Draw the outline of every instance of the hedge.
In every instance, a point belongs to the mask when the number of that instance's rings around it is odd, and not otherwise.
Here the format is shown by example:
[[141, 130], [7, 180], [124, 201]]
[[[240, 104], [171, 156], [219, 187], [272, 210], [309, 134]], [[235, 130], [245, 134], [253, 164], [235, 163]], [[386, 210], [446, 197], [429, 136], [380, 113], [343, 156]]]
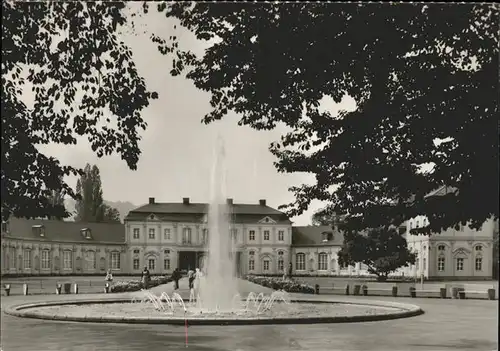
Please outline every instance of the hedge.
[[[111, 285], [110, 292], [114, 293], [125, 292], [132, 292], [141, 290], [143, 287], [141, 280], [132, 280], [130, 281], [119, 281]], [[154, 287], [174, 281], [170, 277], [160, 276], [155, 276], [151, 277], [148, 286], [148, 288]]]
[[283, 290], [287, 292], [294, 293], [303, 293], [314, 294], [316, 290], [312, 286], [302, 283], [295, 281], [289, 279], [283, 280], [283, 278], [248, 275], [247, 274], [246, 279], [251, 282], [257, 284], [276, 290]]

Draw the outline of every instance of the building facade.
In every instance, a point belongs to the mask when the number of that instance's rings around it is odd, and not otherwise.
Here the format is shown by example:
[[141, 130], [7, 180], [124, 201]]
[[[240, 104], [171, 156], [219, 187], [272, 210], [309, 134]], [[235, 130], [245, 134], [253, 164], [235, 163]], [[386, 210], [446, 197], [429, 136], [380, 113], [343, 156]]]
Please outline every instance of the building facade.
[[[176, 268], [187, 270], [203, 266], [203, 259], [206, 253], [206, 244], [210, 235], [207, 223], [208, 205], [203, 203], [191, 203], [189, 198], [184, 198], [182, 203], [157, 203], [154, 198], [150, 198], [148, 204], [129, 212], [125, 220], [125, 233], [129, 266], [126, 268], [132, 272], [140, 272], [145, 266], [153, 273], [170, 273]], [[238, 275], [251, 273], [278, 274], [284, 272], [289, 261], [292, 231], [291, 223], [285, 214], [266, 205], [266, 200], [260, 200], [258, 204], [234, 204], [231, 198], [226, 200], [231, 216], [230, 231], [235, 249], [235, 269]]]
[[[208, 204], [191, 203], [188, 197], [177, 203], [159, 203], [150, 197], [148, 204], [130, 211], [123, 224], [85, 223], [41, 220], [28, 220], [12, 218], [8, 223], [2, 223], [1, 274], [45, 275], [104, 274], [109, 268], [116, 274], [140, 274], [145, 266], [153, 274], [171, 274], [176, 267], [184, 271], [191, 269], [203, 268], [207, 250], [206, 245], [210, 235], [208, 223]], [[235, 270], [239, 275], [250, 274], [285, 274], [291, 262], [293, 275], [365, 276], [369, 274], [366, 266], [361, 263], [350, 266], [339, 266], [338, 255], [343, 243], [343, 235], [336, 227], [324, 226], [294, 226], [284, 213], [270, 207], [262, 200], [255, 204], [235, 204], [231, 198], [226, 201], [231, 214], [229, 231], [234, 244]], [[401, 268], [393, 274], [434, 279], [488, 279], [492, 277], [494, 232], [498, 230], [498, 221], [487, 220], [479, 231], [465, 226], [429, 236], [409, 234], [411, 229], [427, 225], [425, 217], [418, 217], [405, 222], [403, 230], [409, 249], [418, 254], [416, 264]]]
[[68, 222], [52, 220], [31, 220], [12, 218], [7, 222], [3, 222], [1, 229], [1, 253], [0, 262], [2, 275], [58, 275], [103, 274], [110, 268], [115, 274], [123, 273], [123, 269], [126, 259], [125, 253], [124, 224], [84, 223]]

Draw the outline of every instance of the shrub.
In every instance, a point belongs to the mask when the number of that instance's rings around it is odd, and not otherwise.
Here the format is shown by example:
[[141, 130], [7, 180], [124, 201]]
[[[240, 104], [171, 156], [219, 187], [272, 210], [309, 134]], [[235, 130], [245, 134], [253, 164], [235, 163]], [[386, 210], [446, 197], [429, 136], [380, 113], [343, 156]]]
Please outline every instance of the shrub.
[[266, 276], [268, 277], [260, 276], [249, 275], [245, 277], [250, 282], [274, 289], [275, 290], [283, 290], [287, 292], [298, 293], [305, 293], [314, 294], [315, 292], [314, 287], [297, 281], [287, 279], [286, 281], [281, 278], [273, 277]]
[[[126, 292], [132, 292], [141, 290], [143, 288], [141, 280], [132, 280], [130, 281], [120, 281], [115, 283], [111, 285], [110, 291], [113, 293]], [[155, 287], [164, 284], [171, 282], [173, 280], [169, 277], [161, 276], [155, 276], [151, 278], [148, 287], [149, 288]]]

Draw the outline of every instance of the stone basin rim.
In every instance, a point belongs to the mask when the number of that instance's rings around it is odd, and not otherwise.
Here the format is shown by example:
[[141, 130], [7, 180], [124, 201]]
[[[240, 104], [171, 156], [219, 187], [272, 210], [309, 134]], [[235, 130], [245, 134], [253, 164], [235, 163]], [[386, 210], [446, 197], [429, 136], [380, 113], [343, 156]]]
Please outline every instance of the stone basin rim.
[[[384, 314], [341, 316], [297, 317], [268, 317], [211, 319], [207, 318], [199, 319], [191, 317], [187, 319], [189, 325], [242, 325], [297, 324], [342, 323], [369, 322], [405, 318], [421, 315], [425, 312], [417, 305], [407, 304], [396, 302], [368, 300], [344, 300], [310, 299], [302, 297], [291, 299], [291, 303], [332, 303], [394, 308], [400, 310]], [[116, 297], [118, 298], [94, 299], [77, 299], [61, 301], [43, 301], [19, 304], [7, 307], [5, 313], [17, 317], [49, 320], [79, 322], [98, 323], [152, 324], [185, 325], [186, 319], [182, 317], [120, 317], [114, 316], [100, 317], [86, 316], [46, 315], [29, 310], [34, 308], [67, 305], [103, 304], [122, 303], [132, 303], [130, 298]]]

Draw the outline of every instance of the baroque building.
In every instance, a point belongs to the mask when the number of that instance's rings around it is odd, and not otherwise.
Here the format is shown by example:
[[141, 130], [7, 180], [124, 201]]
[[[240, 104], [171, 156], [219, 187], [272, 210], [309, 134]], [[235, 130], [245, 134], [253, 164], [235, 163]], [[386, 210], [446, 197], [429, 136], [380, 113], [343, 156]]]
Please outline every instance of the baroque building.
[[30, 220], [24, 219], [12, 218], [7, 222], [3, 222], [1, 229], [1, 275], [9, 274], [18, 275], [67, 275], [104, 274], [108, 269], [112, 269], [115, 274], [123, 273], [123, 268], [126, 259], [125, 252], [124, 228], [123, 224], [90, 223], [68, 222], [53, 220], [34, 219]]
[[[132, 272], [140, 272], [145, 266], [153, 273], [170, 273], [176, 268], [183, 270], [193, 269], [203, 266], [203, 258], [206, 252], [205, 244], [211, 234], [207, 223], [208, 205], [204, 203], [192, 203], [189, 198], [184, 198], [182, 203], [157, 203], [154, 198], [149, 198], [149, 203], [130, 212], [125, 219], [125, 232], [129, 266], [126, 268]], [[292, 224], [285, 214], [266, 205], [266, 200], [261, 200], [256, 204], [235, 204], [232, 199], [226, 199], [231, 217], [230, 231], [235, 248], [236, 273], [240, 275], [249, 273], [282, 274], [286, 268], [289, 260], [292, 232]]]

